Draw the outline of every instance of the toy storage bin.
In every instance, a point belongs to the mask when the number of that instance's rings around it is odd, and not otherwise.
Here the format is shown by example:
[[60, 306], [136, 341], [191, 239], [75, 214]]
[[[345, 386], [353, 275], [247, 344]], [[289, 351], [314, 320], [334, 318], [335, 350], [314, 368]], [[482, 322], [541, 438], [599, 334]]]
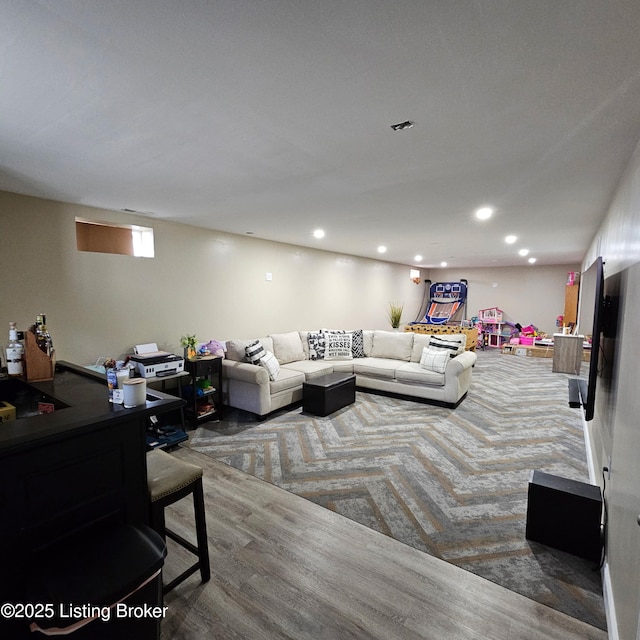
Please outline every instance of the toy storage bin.
[[534, 344], [535, 338], [532, 336], [521, 336], [520, 339], [520, 344], [532, 346]]

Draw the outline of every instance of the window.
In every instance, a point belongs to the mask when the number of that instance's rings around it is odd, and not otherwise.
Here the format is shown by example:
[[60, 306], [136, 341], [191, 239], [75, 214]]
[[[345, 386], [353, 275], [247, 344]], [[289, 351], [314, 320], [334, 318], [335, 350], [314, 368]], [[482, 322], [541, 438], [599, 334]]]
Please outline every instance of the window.
[[77, 250], [82, 251], [117, 254], [150, 258], [154, 258], [154, 237], [152, 228], [135, 225], [122, 225], [76, 218], [76, 230]]

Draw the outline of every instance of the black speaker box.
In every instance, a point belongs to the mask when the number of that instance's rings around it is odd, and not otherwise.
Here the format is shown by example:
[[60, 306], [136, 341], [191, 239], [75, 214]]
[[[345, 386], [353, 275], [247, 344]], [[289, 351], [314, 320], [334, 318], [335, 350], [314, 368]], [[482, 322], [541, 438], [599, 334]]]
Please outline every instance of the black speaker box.
[[526, 538], [589, 560], [600, 562], [602, 548], [601, 526], [602, 510], [602, 497], [600, 487], [552, 475], [535, 469], [532, 473], [528, 488], [528, 498], [526, 528]]

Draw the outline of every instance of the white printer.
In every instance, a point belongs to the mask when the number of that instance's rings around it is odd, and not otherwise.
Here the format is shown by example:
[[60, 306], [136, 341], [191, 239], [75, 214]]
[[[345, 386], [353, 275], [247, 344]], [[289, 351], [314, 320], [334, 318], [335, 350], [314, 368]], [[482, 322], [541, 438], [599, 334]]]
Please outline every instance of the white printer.
[[134, 348], [134, 355], [129, 359], [134, 363], [136, 372], [142, 377], [146, 378], [171, 376], [184, 371], [184, 361], [183, 357], [163, 351], [159, 351], [156, 343], [148, 343], [150, 344], [136, 345]]

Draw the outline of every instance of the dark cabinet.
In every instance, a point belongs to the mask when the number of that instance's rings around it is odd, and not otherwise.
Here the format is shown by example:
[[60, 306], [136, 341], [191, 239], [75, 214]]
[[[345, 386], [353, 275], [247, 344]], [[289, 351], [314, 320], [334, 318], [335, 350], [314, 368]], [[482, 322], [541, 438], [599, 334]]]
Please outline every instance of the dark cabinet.
[[[162, 566], [164, 546], [149, 546], [149, 566], [141, 555], [144, 544], [154, 542], [146, 534], [149, 515], [144, 432], [149, 416], [179, 410], [185, 401], [159, 392], [148, 392], [145, 405], [129, 409], [110, 403], [104, 377], [68, 363], [58, 363], [53, 380], [27, 384], [19, 380], [0, 380], [0, 399], [15, 405], [17, 419], [2, 423], [0, 434], [0, 602], [46, 604], [54, 607], [42, 618], [33, 620], [42, 626], [51, 626], [60, 610], [58, 605], [77, 602], [68, 596], [70, 592], [86, 594], [88, 605], [110, 604], [131, 593], [130, 579], [137, 584]], [[126, 631], [135, 621], [114, 619], [115, 628], [102, 622], [93, 622], [73, 636], [93, 638], [116, 637], [159, 638], [158, 620], [145, 620], [144, 633], [137, 628], [135, 634]], [[26, 618], [0, 619], [0, 636], [15, 639], [37, 637], [29, 628], [31, 613]], [[154, 579], [132, 596], [137, 604], [161, 605], [159, 579]], [[44, 416], [36, 413], [42, 403], [48, 406]], [[138, 564], [128, 560], [131, 554]]]
[[185, 409], [187, 422], [194, 428], [201, 422], [222, 419], [222, 358], [218, 356], [205, 356], [185, 361], [185, 367], [191, 376], [191, 384], [184, 388], [184, 395], [187, 402]]

